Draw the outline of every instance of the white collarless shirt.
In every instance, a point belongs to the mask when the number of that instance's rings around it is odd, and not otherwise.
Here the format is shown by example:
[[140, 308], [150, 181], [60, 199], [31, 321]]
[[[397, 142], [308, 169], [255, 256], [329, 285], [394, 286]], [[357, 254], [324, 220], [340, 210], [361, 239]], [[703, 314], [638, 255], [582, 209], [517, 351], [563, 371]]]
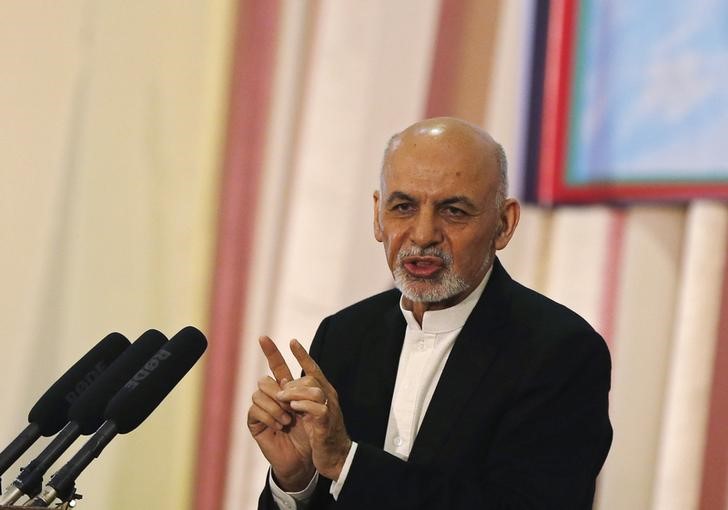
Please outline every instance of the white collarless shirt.
[[457, 337], [481, 295], [490, 275], [490, 270], [478, 286], [461, 302], [450, 308], [424, 312], [421, 327], [411, 311], [405, 309], [400, 299], [400, 308], [407, 324], [403, 346], [400, 356], [384, 446], [384, 450], [404, 460], [408, 459], [412, 446], [423, 420], [436, 387]]
[[[482, 281], [463, 301], [449, 308], [424, 312], [421, 327], [411, 311], [405, 309], [400, 298], [400, 309], [407, 323], [393, 394], [383, 450], [404, 460], [408, 459], [413, 444], [456, 339], [483, 292], [492, 272], [490, 268]], [[269, 480], [274, 500], [281, 510], [305, 509], [313, 493], [318, 477], [317, 473], [307, 488], [297, 493], [287, 493], [276, 485], [271, 474]], [[336, 500], [342, 489], [356, 453], [357, 443], [353, 442], [338, 480], [332, 482], [330, 491]]]

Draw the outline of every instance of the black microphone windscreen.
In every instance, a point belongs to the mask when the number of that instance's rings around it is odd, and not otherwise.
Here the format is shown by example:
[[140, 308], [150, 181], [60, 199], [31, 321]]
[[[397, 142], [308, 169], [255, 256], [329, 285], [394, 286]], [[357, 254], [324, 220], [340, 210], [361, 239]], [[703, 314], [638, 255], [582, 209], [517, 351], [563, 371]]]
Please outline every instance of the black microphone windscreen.
[[80, 427], [80, 433], [84, 435], [91, 434], [97, 430], [104, 420], [105, 409], [110, 400], [122, 387], [167, 341], [166, 336], [157, 330], [151, 329], [144, 333], [112, 363], [84, 393], [75, 400], [68, 413], [69, 420], [77, 423]]
[[109, 403], [106, 409], [106, 418], [116, 424], [118, 433], [124, 434], [134, 429], [145, 420], [192, 367], [200, 357], [206, 348], [207, 342], [203, 334], [191, 325], [182, 329], [159, 350], [119, 391]]
[[28, 421], [39, 425], [41, 434], [45, 436], [51, 436], [57, 433], [68, 421], [68, 411], [71, 404], [87, 389], [130, 344], [126, 338], [119, 333], [110, 333], [63, 374], [39, 399], [30, 411], [28, 417]]

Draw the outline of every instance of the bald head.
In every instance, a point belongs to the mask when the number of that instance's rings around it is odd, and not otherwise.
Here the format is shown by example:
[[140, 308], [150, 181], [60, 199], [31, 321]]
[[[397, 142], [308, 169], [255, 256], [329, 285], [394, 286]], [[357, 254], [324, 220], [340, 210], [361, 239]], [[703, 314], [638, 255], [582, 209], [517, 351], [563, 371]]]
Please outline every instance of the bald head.
[[495, 198], [496, 209], [501, 209], [507, 197], [507, 159], [503, 147], [490, 136], [487, 132], [476, 126], [461, 119], [450, 117], [436, 117], [418, 122], [391, 137], [385, 150], [380, 178], [380, 190], [383, 185], [384, 175], [388, 168], [391, 154], [406, 146], [411, 149], [421, 145], [436, 143], [455, 151], [467, 151], [473, 153], [473, 162], [484, 172], [496, 172], [497, 186], [497, 192]]

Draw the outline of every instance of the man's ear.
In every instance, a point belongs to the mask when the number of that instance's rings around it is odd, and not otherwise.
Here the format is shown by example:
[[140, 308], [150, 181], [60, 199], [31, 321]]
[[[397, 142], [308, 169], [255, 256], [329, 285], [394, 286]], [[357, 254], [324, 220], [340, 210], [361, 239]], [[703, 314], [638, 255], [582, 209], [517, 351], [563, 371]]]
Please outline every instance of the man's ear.
[[509, 198], [505, 202], [500, 214], [500, 222], [499, 229], [495, 241], [495, 246], [496, 250], [501, 250], [507, 246], [514, 233], [520, 217], [520, 205], [517, 200], [513, 198]]
[[375, 239], [379, 242], [383, 242], [383, 236], [379, 214], [379, 201], [380, 197], [379, 192], [375, 190], [373, 194], [373, 225], [374, 235]]

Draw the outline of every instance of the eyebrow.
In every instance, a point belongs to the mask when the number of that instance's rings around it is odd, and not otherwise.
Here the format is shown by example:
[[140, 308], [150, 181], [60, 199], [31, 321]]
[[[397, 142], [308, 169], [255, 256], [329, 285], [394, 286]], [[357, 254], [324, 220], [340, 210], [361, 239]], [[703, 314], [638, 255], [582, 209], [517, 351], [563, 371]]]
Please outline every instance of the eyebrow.
[[403, 192], [397, 191], [393, 191], [387, 198], [386, 203], [389, 204], [397, 200], [402, 200], [406, 201], [415, 202], [415, 199], [409, 195]]
[[441, 207], [443, 206], [447, 206], [455, 204], [461, 204], [465, 206], [473, 209], [477, 209], [476, 205], [468, 197], [461, 195], [457, 195], [459, 196], [450, 197], [437, 202], [437, 205]]
[[[449, 197], [436, 202], [437, 207], [447, 206], [457, 204], [461, 204], [472, 209], [477, 209], [477, 208], [473, 201], [467, 197], [462, 195]], [[387, 198], [386, 203], [390, 204], [395, 201], [400, 200], [411, 202], [416, 202], [416, 199], [406, 193], [399, 191], [393, 191]]]

